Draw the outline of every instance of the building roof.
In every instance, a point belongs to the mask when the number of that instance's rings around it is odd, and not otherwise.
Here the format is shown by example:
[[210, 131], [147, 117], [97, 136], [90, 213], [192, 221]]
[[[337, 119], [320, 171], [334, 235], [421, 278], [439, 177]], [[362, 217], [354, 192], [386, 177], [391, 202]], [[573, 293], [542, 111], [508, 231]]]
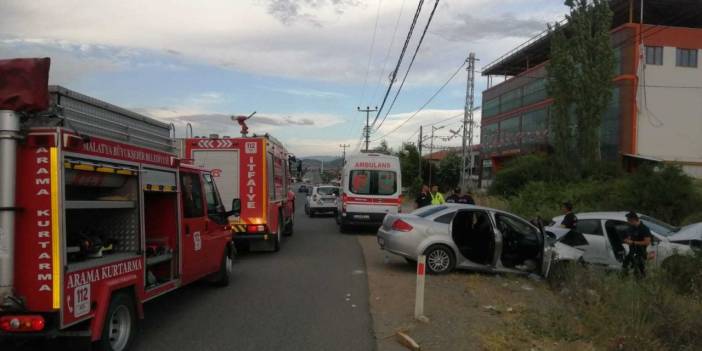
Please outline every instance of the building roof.
[[[451, 153], [459, 153], [462, 151], [462, 147], [453, 147], [443, 150], [438, 151], [425, 155], [423, 155], [423, 159], [430, 161], [439, 161], [443, 159]], [[480, 145], [473, 145], [470, 149], [473, 151], [480, 151]]]
[[[638, 22], [640, 15], [640, 5], [643, 1], [644, 9], [644, 23], [664, 26], [702, 28], [702, 1], [698, 0], [633, 0], [610, 0], [610, 6], [614, 12], [614, 16], [612, 28], [616, 28], [629, 22], [631, 14], [634, 22]], [[550, 51], [550, 34], [547, 29], [488, 64], [482, 69], [482, 75], [487, 76], [493, 75], [514, 76], [530, 68], [547, 61]], [[633, 8], [628, 7], [633, 2]]]

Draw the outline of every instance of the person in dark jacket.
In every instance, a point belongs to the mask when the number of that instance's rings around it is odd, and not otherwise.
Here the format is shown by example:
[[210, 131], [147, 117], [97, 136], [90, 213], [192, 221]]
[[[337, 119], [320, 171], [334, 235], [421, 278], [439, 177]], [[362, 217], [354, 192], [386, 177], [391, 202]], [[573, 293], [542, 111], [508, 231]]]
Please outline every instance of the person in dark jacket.
[[629, 212], [626, 216], [630, 229], [628, 235], [623, 242], [629, 246], [629, 252], [624, 259], [622, 268], [625, 275], [628, 275], [629, 270], [633, 267], [635, 275], [638, 279], [645, 277], [645, 268], [647, 257], [647, 247], [652, 243], [652, 235], [650, 229], [643, 223], [635, 212]]
[[561, 227], [573, 230], [574, 229], [576, 228], [577, 222], [578, 220], [576, 216], [573, 212], [573, 207], [572, 203], [568, 202], [564, 202], [562, 205], [565, 216], [561, 223]]
[[446, 198], [446, 203], [450, 203], [469, 204], [474, 205], [475, 203], [472, 197], [468, 194], [464, 195], [461, 194], [461, 188], [456, 187], [451, 196]]
[[415, 200], [417, 208], [421, 208], [430, 205], [432, 201], [432, 198], [430, 193], [430, 189], [428, 185], [423, 185], [420, 192]]

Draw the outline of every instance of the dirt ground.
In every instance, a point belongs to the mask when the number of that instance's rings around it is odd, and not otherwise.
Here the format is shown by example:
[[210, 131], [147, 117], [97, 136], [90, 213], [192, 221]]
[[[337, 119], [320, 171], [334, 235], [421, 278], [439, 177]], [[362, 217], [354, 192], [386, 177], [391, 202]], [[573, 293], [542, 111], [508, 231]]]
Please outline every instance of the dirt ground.
[[370, 294], [370, 305], [379, 351], [406, 350], [396, 342], [395, 333], [402, 331], [411, 336], [423, 350], [557, 350], [566, 347], [572, 350], [588, 349], [574, 345], [560, 345], [524, 337], [521, 315], [529, 310], [558, 308], [555, 297], [544, 282], [522, 277], [478, 274], [469, 272], [458, 272], [441, 276], [426, 275], [425, 304], [425, 314], [430, 322], [426, 323], [413, 320], [416, 280], [415, 267], [398, 256], [388, 255], [379, 248], [374, 235], [357, 237], [364, 251]]

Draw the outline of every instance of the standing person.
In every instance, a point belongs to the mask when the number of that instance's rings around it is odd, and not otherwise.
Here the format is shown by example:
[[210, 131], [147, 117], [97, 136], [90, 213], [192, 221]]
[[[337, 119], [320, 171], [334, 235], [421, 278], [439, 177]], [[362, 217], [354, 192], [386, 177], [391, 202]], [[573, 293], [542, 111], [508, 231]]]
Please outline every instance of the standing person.
[[466, 194], [462, 196], [459, 202], [460, 203], [464, 204], [475, 205], [476, 204], [474, 199], [470, 193], [471, 192], [467, 192]]
[[420, 192], [415, 200], [417, 208], [421, 208], [430, 205], [432, 202], [430, 191], [428, 185], [422, 185], [421, 191]]
[[629, 246], [629, 252], [623, 262], [623, 273], [627, 276], [630, 268], [634, 269], [635, 276], [639, 279], [645, 277], [645, 267], [647, 256], [647, 248], [651, 243], [652, 239], [652, 235], [649, 228], [645, 224], [641, 223], [640, 219], [635, 212], [630, 212], [626, 214], [627, 221], [630, 226], [630, 229], [628, 235], [623, 242]]
[[573, 230], [576, 228], [577, 223], [578, 219], [573, 212], [573, 207], [572, 203], [568, 202], [564, 202], [562, 205], [563, 212], [565, 213], [565, 216], [561, 223], [561, 227]]
[[433, 205], [437, 205], [444, 204], [446, 201], [444, 199], [443, 195], [439, 192], [439, 188], [437, 185], [433, 185], [431, 189], [431, 194], [430, 192], [431, 198], [431, 204]]
[[461, 189], [459, 188], [455, 188], [452, 194], [445, 199], [446, 203], [461, 203], [462, 196], [461, 195]]
[[472, 197], [473, 196], [467, 195], [469, 194], [463, 195], [461, 193], [461, 188], [457, 187], [450, 196], [446, 198], [446, 203], [450, 203], [469, 204], [474, 205], [475, 203]]

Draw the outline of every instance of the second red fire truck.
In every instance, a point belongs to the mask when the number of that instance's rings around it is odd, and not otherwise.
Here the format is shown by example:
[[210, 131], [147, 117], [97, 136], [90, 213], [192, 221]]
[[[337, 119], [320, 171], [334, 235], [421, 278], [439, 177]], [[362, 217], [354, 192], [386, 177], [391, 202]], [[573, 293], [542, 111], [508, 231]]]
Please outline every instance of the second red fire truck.
[[214, 135], [207, 137], [191, 137], [180, 140], [180, 148], [182, 157], [197, 166], [212, 169], [214, 179], [222, 193], [224, 203], [236, 208], [240, 215], [231, 219], [230, 223], [236, 243], [252, 247], [261, 244], [275, 251], [280, 249], [283, 235], [293, 235], [294, 215], [294, 193], [290, 190], [291, 178], [288, 152], [281, 142], [269, 135], [246, 137], [247, 129], [243, 118], [238, 118], [242, 127], [242, 137], [231, 138]]
[[197, 280], [205, 278], [219, 285], [228, 285], [234, 251], [228, 217], [236, 213], [226, 211], [214, 180], [216, 173], [182, 163], [176, 156], [171, 130], [168, 125], [61, 87], [47, 88], [49, 61], [45, 59], [0, 60], [0, 338], [49, 338], [61, 336], [87, 336], [101, 350], [126, 351], [135, 336], [137, 319], [143, 317], [143, 303]]

